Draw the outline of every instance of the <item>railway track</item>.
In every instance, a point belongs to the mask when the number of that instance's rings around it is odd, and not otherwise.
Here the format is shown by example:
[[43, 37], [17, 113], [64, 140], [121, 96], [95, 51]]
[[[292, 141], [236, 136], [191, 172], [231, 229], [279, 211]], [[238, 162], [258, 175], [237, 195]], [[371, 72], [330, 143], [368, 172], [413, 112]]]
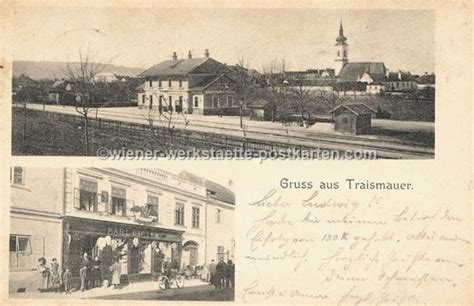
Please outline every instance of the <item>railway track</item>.
[[[313, 149], [345, 151], [366, 150], [375, 151], [378, 158], [401, 159], [427, 159], [434, 158], [434, 149], [414, 144], [408, 144], [400, 142], [346, 135], [321, 133], [302, 131], [288, 131], [288, 135], [286, 129], [278, 128], [267, 129], [260, 127], [251, 126], [246, 129], [245, 136], [242, 130], [238, 124], [227, 123], [211, 124], [207, 121], [193, 119], [192, 123], [185, 128], [197, 132], [227, 136], [233, 138], [236, 143], [239, 138], [241, 142], [248, 142], [261, 143], [266, 141], [270, 143], [278, 144], [278, 147], [303, 147], [307, 149]], [[146, 125], [146, 121], [144, 117], [100, 110], [99, 118], [116, 121], [120, 121], [124, 124], [137, 125]], [[51, 110], [54, 112], [71, 115], [80, 116], [73, 110], [59, 108]], [[184, 122], [176, 121], [172, 123], [179, 127], [184, 127]]]

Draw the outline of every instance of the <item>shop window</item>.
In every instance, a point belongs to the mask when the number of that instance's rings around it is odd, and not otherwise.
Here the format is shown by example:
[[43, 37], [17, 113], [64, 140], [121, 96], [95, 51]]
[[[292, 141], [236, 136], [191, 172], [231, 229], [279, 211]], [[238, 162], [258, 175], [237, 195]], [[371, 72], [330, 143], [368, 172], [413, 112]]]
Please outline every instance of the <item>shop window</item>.
[[222, 213], [223, 213], [222, 209], [217, 209], [216, 212], [216, 223], [221, 223], [222, 221]]
[[147, 202], [145, 210], [145, 217], [151, 217], [155, 219], [155, 221], [158, 221], [159, 213], [159, 198], [155, 196], [148, 195], [147, 200]]
[[24, 168], [22, 167], [13, 167], [12, 169], [11, 167], [10, 179], [11, 183], [17, 185], [24, 185]]
[[117, 215], [126, 216], [126, 190], [122, 188], [112, 187], [111, 200], [111, 214], [113, 215]]
[[223, 260], [225, 259], [224, 246], [218, 246], [217, 249], [217, 257], [216, 257], [218, 261]]
[[75, 208], [82, 210], [91, 211], [97, 211], [97, 200], [98, 196], [97, 191], [97, 182], [91, 180], [80, 178], [79, 189], [75, 189]]
[[176, 203], [175, 212], [175, 225], [179, 225], [184, 226], [184, 210], [185, 208], [183, 203]]
[[193, 207], [192, 210], [192, 227], [195, 228], [200, 228], [200, 208], [198, 207]]

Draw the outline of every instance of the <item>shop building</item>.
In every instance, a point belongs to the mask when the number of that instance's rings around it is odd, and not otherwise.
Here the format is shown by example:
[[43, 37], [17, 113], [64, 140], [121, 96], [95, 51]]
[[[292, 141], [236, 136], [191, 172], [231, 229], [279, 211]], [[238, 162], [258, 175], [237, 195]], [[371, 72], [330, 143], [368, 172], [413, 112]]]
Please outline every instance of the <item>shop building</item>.
[[[48, 184], [54, 187], [48, 189], [51, 199], [45, 199], [41, 212], [54, 209], [56, 228], [48, 228], [47, 233], [52, 237], [45, 241], [45, 249], [55, 251], [39, 253], [49, 261], [56, 256], [64, 268], [69, 268], [72, 273], [74, 283], [79, 283], [79, 271], [84, 262], [84, 254], [91, 261], [96, 259], [100, 266], [101, 277], [107, 278], [113, 262], [117, 261], [121, 264], [122, 283], [151, 279], [161, 274], [163, 261], [169, 260], [178, 268], [182, 269], [188, 266], [202, 265], [224, 252], [229, 260], [233, 255], [233, 215], [235, 199], [231, 191], [221, 186], [232, 198], [232, 203], [220, 203], [215, 195], [216, 191], [209, 192], [206, 180], [194, 181], [181, 176], [157, 169], [70, 168], [54, 170], [49, 169], [22, 169], [26, 173], [37, 173], [40, 188], [31, 189], [31, 196], [45, 192], [43, 184]], [[208, 220], [211, 209], [213, 213], [218, 205], [227, 216], [226, 230], [216, 233]], [[12, 223], [11, 235], [16, 235], [20, 225]], [[18, 199], [12, 196], [12, 213]], [[35, 270], [37, 258], [33, 258], [31, 268]], [[11, 266], [13, 256], [11, 251]]]

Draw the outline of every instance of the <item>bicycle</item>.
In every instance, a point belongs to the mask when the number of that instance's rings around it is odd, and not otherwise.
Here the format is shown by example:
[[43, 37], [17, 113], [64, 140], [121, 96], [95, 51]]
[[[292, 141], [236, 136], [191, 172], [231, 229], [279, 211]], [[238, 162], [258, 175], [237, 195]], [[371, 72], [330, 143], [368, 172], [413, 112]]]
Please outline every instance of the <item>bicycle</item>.
[[180, 289], [184, 287], [184, 276], [172, 270], [170, 277], [169, 277], [165, 275], [160, 276], [158, 280], [158, 284], [160, 289], [165, 290], [171, 287], [171, 285], [176, 284], [177, 289]]

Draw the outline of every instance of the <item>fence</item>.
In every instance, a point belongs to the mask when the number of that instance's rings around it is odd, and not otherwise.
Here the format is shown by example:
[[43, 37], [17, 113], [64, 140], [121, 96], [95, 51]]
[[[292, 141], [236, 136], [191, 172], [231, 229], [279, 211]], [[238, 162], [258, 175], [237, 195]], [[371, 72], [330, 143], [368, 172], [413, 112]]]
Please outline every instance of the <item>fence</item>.
[[[135, 138], [139, 138], [145, 140], [150, 140], [150, 135], [152, 131], [156, 134], [169, 139], [172, 138], [179, 148], [196, 147], [223, 149], [240, 149], [243, 151], [249, 151], [253, 152], [262, 151], [277, 151], [281, 152], [290, 149], [295, 151], [300, 150], [313, 150], [317, 147], [291, 145], [284, 142], [267, 141], [245, 137], [233, 136], [230, 135], [184, 129], [175, 129], [171, 132], [164, 127], [158, 126], [151, 126], [147, 124], [138, 123], [102, 118], [89, 117], [88, 125], [90, 127], [105, 131], [110, 130], [114, 130], [120, 133], [126, 133]], [[40, 115], [46, 116], [48, 120], [54, 120], [83, 125], [85, 119], [81, 116], [63, 113], [33, 110], [29, 110]]]

